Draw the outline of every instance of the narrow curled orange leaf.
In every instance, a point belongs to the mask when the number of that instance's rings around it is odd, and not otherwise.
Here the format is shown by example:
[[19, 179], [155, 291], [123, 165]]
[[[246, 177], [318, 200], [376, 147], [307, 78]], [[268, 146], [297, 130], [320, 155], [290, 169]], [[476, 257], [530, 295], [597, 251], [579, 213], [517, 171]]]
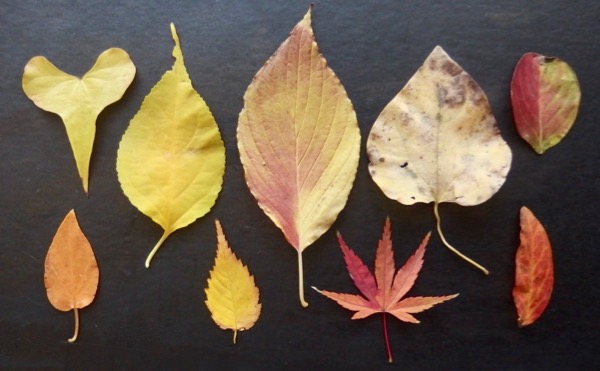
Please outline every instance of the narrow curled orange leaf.
[[520, 238], [520, 244], [516, 256], [516, 269], [515, 286], [513, 290], [513, 296], [517, 310], [519, 327], [523, 327], [531, 324], [537, 320], [545, 310], [549, 302], [553, 288], [554, 280], [554, 272], [551, 246], [547, 233], [540, 222], [528, 208], [522, 207], [520, 211], [520, 223], [521, 227]]
[[211, 271], [208, 281], [208, 286], [205, 290], [207, 297], [206, 304], [215, 323], [222, 329], [230, 329], [234, 330], [233, 343], [236, 344], [237, 331], [247, 330], [253, 326], [260, 316], [261, 308], [259, 301], [259, 290], [256, 286], [253, 277], [249, 272], [247, 267], [237, 258], [228, 245], [218, 219], [216, 223], [217, 235], [217, 254], [214, 267]]
[[302, 251], [329, 229], [346, 203], [358, 166], [360, 135], [354, 110], [344, 88], [319, 51], [311, 25], [311, 9], [295, 27], [289, 36], [255, 76], [244, 96], [244, 107], [240, 114], [237, 135], [241, 160], [249, 188], [263, 210], [282, 231], [290, 244], [297, 250], [299, 277], [299, 298], [303, 307], [308, 305], [304, 299]]
[[45, 262], [45, 268], [44, 281], [50, 303], [57, 309], [61, 311], [67, 311], [74, 310], [75, 322], [74, 336], [67, 341], [73, 342], [77, 339], [79, 328], [79, 319], [78, 310], [87, 306], [92, 302], [95, 296], [99, 280], [99, 269], [91, 246], [78, 224], [74, 210], [71, 210], [60, 225], [49, 248]]
[[404, 297], [413, 286], [422, 267], [425, 249], [430, 237], [430, 233], [427, 234], [416, 251], [396, 273], [392, 246], [390, 221], [388, 217], [385, 222], [383, 235], [378, 245], [375, 261], [375, 274], [373, 275], [362, 261], [346, 244], [339, 233], [338, 238], [349, 273], [355, 285], [363, 296], [350, 294], [343, 294], [312, 288], [323, 295], [337, 302], [340, 306], [356, 312], [351, 319], [361, 319], [376, 313], [383, 313], [384, 336], [389, 362], [393, 360], [387, 332], [386, 312], [405, 322], [420, 323], [411, 313], [419, 313], [445, 301], [455, 298], [459, 294], [435, 297]]

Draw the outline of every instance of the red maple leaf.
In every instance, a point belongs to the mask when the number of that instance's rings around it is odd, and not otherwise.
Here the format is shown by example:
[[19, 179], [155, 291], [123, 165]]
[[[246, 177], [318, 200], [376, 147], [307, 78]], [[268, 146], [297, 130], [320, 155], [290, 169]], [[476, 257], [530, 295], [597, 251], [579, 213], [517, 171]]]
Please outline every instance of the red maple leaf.
[[314, 289], [325, 296], [335, 301], [343, 307], [356, 312], [351, 319], [361, 319], [376, 313], [382, 313], [383, 319], [384, 335], [389, 363], [393, 361], [387, 332], [386, 313], [390, 313], [401, 321], [415, 323], [420, 323], [412, 314], [424, 311], [439, 303], [455, 298], [458, 294], [434, 297], [404, 297], [414, 284], [423, 264], [425, 249], [430, 237], [430, 233], [427, 234], [416, 251], [395, 274], [395, 268], [390, 229], [390, 222], [388, 217], [385, 224], [382, 238], [379, 242], [375, 260], [375, 275], [372, 274], [368, 268], [356, 254], [348, 247], [338, 232], [338, 238], [350, 276], [363, 296], [351, 294], [338, 293]]

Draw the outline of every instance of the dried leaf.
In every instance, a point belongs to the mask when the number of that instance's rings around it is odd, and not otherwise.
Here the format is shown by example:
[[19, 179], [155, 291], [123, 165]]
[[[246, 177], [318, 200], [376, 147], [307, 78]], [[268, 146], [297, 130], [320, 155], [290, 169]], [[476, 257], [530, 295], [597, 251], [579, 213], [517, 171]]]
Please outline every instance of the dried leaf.
[[487, 270], [459, 252], [446, 241], [442, 233], [438, 205], [443, 202], [451, 202], [466, 206], [477, 205], [487, 200], [498, 191], [503, 184], [510, 168], [512, 155], [509, 147], [500, 135], [487, 98], [476, 82], [438, 46], [432, 52], [421, 67], [398, 94], [384, 109], [372, 127], [367, 143], [370, 174], [376, 183], [388, 197], [406, 205], [411, 205], [418, 202], [433, 202], [438, 232], [444, 244], [454, 252], [480, 269], [487, 274]]
[[551, 245], [547, 233], [539, 221], [528, 208], [522, 207], [520, 211], [520, 221], [521, 229], [520, 238], [521, 242], [516, 255], [516, 273], [515, 286], [513, 290], [513, 296], [517, 310], [519, 327], [530, 325], [540, 317], [548, 305], [553, 288], [554, 278], [554, 272]]
[[387, 333], [386, 313], [391, 314], [403, 322], [420, 323], [411, 313], [419, 313], [445, 301], [455, 298], [459, 294], [435, 297], [404, 297], [414, 284], [423, 264], [425, 249], [430, 237], [430, 233], [427, 234], [416, 251], [395, 274], [395, 268], [391, 237], [389, 217], [385, 223], [383, 236], [378, 245], [375, 261], [375, 275], [373, 275], [362, 261], [346, 244], [339, 233], [338, 238], [344, 257], [348, 271], [355, 285], [364, 296], [348, 294], [343, 294], [312, 288], [336, 302], [343, 307], [356, 312], [351, 319], [364, 318], [375, 313], [382, 313], [383, 317], [384, 335], [389, 363], [393, 361]]
[[140, 109], [132, 120], [121, 141], [118, 152], [117, 163], [118, 177], [123, 191], [133, 205], [164, 229], [164, 233], [147, 258], [146, 267], [162, 244], [171, 233], [190, 224], [207, 213], [215, 203], [222, 186], [225, 164], [225, 149], [216, 123], [206, 103], [194, 89], [184, 64], [183, 57], [174, 25], [170, 26], [175, 44], [173, 54], [175, 61], [172, 69], [166, 72], [144, 100]]
[[581, 94], [576, 74], [566, 62], [554, 57], [547, 57], [534, 53], [526, 53], [518, 62], [514, 72], [511, 84], [511, 98], [515, 123], [519, 133], [534, 149], [537, 153], [541, 154], [551, 147], [559, 143], [572, 127], [578, 112]]
[[262, 209], [283, 232], [287, 240], [297, 251], [299, 271], [299, 296], [301, 304], [306, 307], [303, 289], [302, 251], [329, 229], [346, 203], [357, 170], [360, 145], [360, 134], [352, 105], [342, 85], [319, 51], [311, 25], [311, 9], [295, 27], [288, 38], [255, 76], [244, 96], [244, 107], [240, 115], [237, 135], [240, 154], [248, 186]]
[[125, 51], [118, 48], [111, 48], [100, 54], [94, 66], [81, 78], [67, 74], [57, 68], [46, 57], [38, 56], [31, 59], [25, 67], [22, 83], [22, 87], [25, 93], [36, 105], [42, 109], [59, 115], [63, 120], [76, 162], [77, 167], [85, 192], [88, 193], [89, 171], [89, 166], [95, 134], [96, 119], [104, 108], [120, 99], [134, 78], [136, 70], [134, 65]]
[[208, 286], [205, 290], [207, 297], [206, 304], [215, 323], [222, 329], [230, 329], [234, 330], [233, 343], [235, 344], [238, 330], [246, 330], [252, 327], [260, 316], [261, 308], [259, 301], [259, 291], [255, 284], [254, 279], [250, 274], [247, 267], [233, 253], [227, 243], [220, 224], [217, 219], [216, 224], [218, 242], [215, 263], [208, 280]]
[[96, 294], [99, 280], [99, 269], [90, 243], [79, 227], [74, 210], [71, 210], [60, 225], [54, 237], [47, 254], [45, 264], [44, 281], [50, 303], [57, 309], [61, 311], [67, 311], [74, 310], [75, 322], [74, 336], [67, 341], [73, 342], [77, 339], [79, 328], [79, 319], [78, 310], [87, 306], [92, 302]]

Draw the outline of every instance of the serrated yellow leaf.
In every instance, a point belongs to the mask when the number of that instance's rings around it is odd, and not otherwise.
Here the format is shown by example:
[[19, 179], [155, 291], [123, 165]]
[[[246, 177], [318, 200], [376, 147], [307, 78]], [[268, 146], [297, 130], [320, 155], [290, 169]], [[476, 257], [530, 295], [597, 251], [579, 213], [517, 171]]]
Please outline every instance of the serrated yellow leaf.
[[230, 329], [234, 330], [233, 343], [236, 343], [237, 331], [246, 330], [252, 327], [260, 316], [261, 308], [259, 301], [259, 291], [255, 284], [253, 276], [249, 272], [246, 266], [237, 258], [228, 245], [218, 220], [216, 220], [217, 240], [217, 253], [214, 266], [210, 273], [208, 281], [208, 286], [205, 290], [207, 297], [206, 304], [215, 323], [222, 329]]
[[299, 296], [302, 306], [308, 306], [304, 299], [303, 284], [302, 251], [329, 229], [345, 205], [357, 171], [360, 145], [360, 134], [354, 109], [341, 83], [319, 51], [311, 25], [311, 9], [295, 27], [289, 36], [255, 76], [244, 96], [244, 107], [240, 114], [237, 136], [241, 159], [249, 188], [263, 210], [282, 231], [289, 242], [297, 251], [299, 271]]
[[466, 206], [478, 205], [493, 196], [504, 183], [511, 165], [512, 153], [506, 142], [502, 139], [486, 95], [473, 78], [458, 65], [439, 45], [432, 52], [404, 87], [383, 110], [372, 127], [367, 143], [367, 152], [370, 160], [369, 171], [374, 181], [388, 197], [406, 205], [411, 205], [417, 202], [433, 202], [439, 235], [448, 248], [487, 274], [487, 270], [459, 252], [446, 241], [441, 231], [438, 205], [446, 201]]
[[145, 267], [148, 267], [153, 256], [162, 244], [171, 233], [190, 224], [207, 213], [212, 208], [221, 189], [225, 166], [225, 148], [217, 125], [206, 103], [194, 89], [185, 67], [178, 37], [174, 25], [170, 24], [175, 45], [173, 53], [175, 61], [172, 69], [166, 72], [145, 98], [139, 111], [131, 121], [120, 143], [117, 158], [117, 172], [122, 189], [133, 205], [164, 229], [164, 233], [147, 258]]
[[55, 308], [61, 311], [67, 311], [74, 310], [75, 325], [74, 336], [67, 341], [73, 342], [77, 339], [79, 328], [79, 317], [78, 310], [87, 306], [92, 302], [96, 294], [99, 280], [99, 269], [91, 245], [79, 226], [74, 210], [71, 210], [60, 225], [54, 237], [46, 257], [44, 279], [48, 299]]
[[136, 70], [134, 65], [125, 51], [118, 48], [111, 48], [100, 54], [94, 66], [81, 78], [67, 74], [57, 68], [46, 57], [38, 56], [31, 59], [25, 67], [22, 82], [22, 87], [25, 93], [36, 105], [42, 109], [59, 115], [63, 120], [76, 162], [77, 167], [85, 192], [88, 193], [89, 171], [89, 166], [95, 134], [96, 119], [104, 108], [120, 99], [134, 78]]

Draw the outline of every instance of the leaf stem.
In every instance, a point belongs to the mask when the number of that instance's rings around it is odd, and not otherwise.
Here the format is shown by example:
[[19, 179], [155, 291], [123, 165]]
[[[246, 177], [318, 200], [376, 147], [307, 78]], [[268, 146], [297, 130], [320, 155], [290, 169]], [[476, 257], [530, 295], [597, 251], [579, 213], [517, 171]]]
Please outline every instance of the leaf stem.
[[439, 213], [438, 207], [439, 203], [436, 201], [434, 204], [434, 214], [435, 214], [437, 230], [440, 237], [445, 246], [460, 257], [482, 271], [484, 274], [488, 275], [489, 271], [484, 267], [468, 257], [460, 252], [446, 241], [441, 229], [441, 219]]
[[390, 346], [388, 335], [387, 326], [386, 313], [382, 311], [382, 316], [383, 322], [382, 320], [383, 326], [384, 336], [386, 348], [387, 349], [388, 361], [389, 363], [393, 363], [393, 359]]
[[233, 340], [233, 344], [236, 344], [237, 332], [237, 328], [234, 328]]
[[78, 309], [76, 308], [74, 308], [74, 332], [74, 336], [69, 339], [68, 340], [69, 343], [73, 343], [77, 339], [79, 330], [79, 320]]
[[299, 247], [297, 250], [298, 252], [298, 263], [299, 285], [298, 287], [299, 291], [299, 297], [301, 305], [306, 308], [309, 304], [305, 301], [304, 296], [303, 268], [302, 255], [302, 251]]
[[149, 269], [150, 263], [156, 253], [163, 243], [171, 233], [170, 231], [165, 230], [161, 238], [160, 239], [149, 254], [145, 262], [145, 267]]

